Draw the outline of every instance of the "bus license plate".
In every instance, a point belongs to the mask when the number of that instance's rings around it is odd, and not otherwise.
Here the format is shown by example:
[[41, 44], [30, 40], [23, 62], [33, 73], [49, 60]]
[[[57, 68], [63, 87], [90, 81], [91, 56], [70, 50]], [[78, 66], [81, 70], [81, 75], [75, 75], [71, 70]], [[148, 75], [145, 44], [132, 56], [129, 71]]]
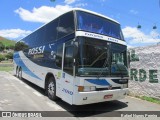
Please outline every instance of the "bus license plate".
[[106, 95], [105, 94], [104, 99], [109, 99], [113, 97], [113, 94], [108, 94], [110, 95]]

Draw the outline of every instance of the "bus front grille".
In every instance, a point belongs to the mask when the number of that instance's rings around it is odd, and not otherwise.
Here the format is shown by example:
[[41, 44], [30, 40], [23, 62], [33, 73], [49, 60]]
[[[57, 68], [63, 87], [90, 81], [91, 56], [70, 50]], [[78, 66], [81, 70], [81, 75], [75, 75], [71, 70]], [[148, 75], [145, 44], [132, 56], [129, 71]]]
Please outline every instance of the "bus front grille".
[[96, 88], [96, 92], [97, 91], [109, 90], [120, 89], [122, 88], [120, 87], [111, 87], [109, 88]]

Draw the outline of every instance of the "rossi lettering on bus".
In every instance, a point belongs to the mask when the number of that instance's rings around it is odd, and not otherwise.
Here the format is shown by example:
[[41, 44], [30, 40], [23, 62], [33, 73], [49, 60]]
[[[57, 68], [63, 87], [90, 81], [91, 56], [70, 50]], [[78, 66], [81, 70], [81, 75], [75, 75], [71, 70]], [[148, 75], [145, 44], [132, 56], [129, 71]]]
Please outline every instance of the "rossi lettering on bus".
[[41, 54], [44, 53], [45, 46], [39, 46], [41, 47], [37, 47], [35, 48], [29, 49], [28, 54], [29, 55]]

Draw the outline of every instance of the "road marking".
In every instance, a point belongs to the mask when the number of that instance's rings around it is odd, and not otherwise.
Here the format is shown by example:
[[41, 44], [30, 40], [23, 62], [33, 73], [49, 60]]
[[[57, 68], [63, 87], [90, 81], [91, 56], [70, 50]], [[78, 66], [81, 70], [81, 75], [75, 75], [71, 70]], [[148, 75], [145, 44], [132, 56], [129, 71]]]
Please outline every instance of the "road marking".
[[35, 91], [33, 93], [38, 96], [41, 97], [43, 96], [39, 93]]
[[21, 81], [20, 82], [21, 84], [25, 84]]
[[50, 102], [46, 102], [48, 106], [52, 107], [57, 111], [65, 111], [63, 108], [56, 104]]
[[6, 85], [6, 87], [11, 85], [8, 84], [4, 84], [5, 87]]
[[29, 89], [33, 89], [29, 86], [25, 85], [26, 88]]
[[19, 81], [21, 81], [17, 78], [12, 77], [12, 80]]
[[4, 100], [0, 100], [0, 103], [4, 104], [9, 102], [9, 100], [5, 99]]

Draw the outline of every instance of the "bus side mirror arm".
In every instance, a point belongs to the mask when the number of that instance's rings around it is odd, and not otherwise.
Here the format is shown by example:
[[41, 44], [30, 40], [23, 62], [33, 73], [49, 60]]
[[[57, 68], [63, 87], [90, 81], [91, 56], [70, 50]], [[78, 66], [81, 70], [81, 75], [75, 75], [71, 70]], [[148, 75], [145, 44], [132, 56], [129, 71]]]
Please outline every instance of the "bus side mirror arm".
[[77, 57], [78, 51], [78, 43], [79, 42], [75, 41], [73, 43], [74, 52], [73, 50], [73, 56], [74, 58]]

